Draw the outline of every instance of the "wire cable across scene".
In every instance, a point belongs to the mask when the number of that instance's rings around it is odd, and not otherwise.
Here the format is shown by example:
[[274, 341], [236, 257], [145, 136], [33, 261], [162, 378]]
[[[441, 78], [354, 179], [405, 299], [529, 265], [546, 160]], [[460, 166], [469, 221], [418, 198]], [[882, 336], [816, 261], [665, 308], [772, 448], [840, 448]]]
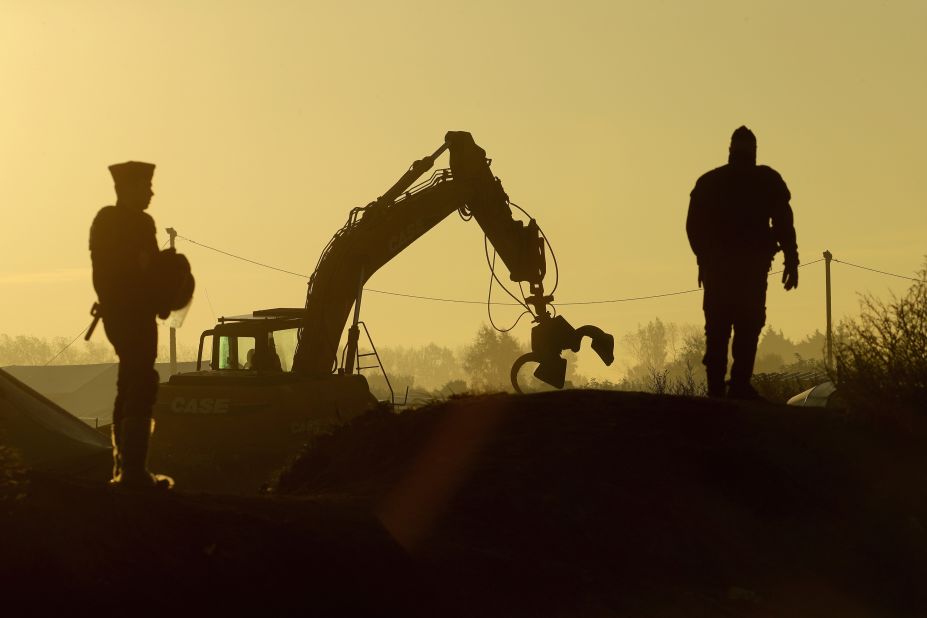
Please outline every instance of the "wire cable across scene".
[[68, 343], [61, 349], [51, 358], [42, 365], [44, 366], [48, 366], [68, 349], [82, 336], [86, 333], [90, 326], [83, 328], [79, 334], [78, 334]]
[[276, 271], [300, 277], [304, 279], [308, 279], [310, 275], [291, 271], [253, 260], [201, 243], [178, 234], [177, 237], [190, 243], [224, 255], [262, 267]]
[[917, 278], [893, 273], [847, 262], [839, 259], [833, 258], [832, 261], [838, 263], [846, 265], [851, 267], [868, 271], [884, 275], [916, 282], [923, 281]]
[[[490, 265], [491, 275], [516, 302], [491, 302], [491, 286], [488, 300], [479, 300], [457, 299], [413, 294], [364, 287], [365, 292], [397, 297], [446, 303], [495, 306], [526, 307], [525, 303], [518, 300], [496, 277], [494, 267]], [[563, 302], [558, 302], [557, 306], [571, 306], [624, 303], [670, 297], [700, 292], [700, 287], [663, 293], [598, 300]], [[211, 251], [264, 268], [298, 277], [305, 280], [309, 280], [309, 275], [285, 269], [244, 257], [197, 241], [178, 234], [177, 238]], [[898, 274], [833, 258], [832, 261], [862, 270], [915, 282], [921, 282], [922, 279]], [[86, 332], [87, 327], [44, 364], [48, 365], [55, 360], [69, 348]], [[802, 268], [823, 262], [826, 258], [819, 258], [798, 266]], [[506, 330], [511, 330], [527, 314], [531, 314], [529, 309], [519, 315], [514, 325]], [[770, 271], [769, 276], [781, 274], [784, 270]], [[484, 244], [487, 260], [489, 264], [488, 245]], [[553, 254], [550, 244], [544, 235], [545, 241]], [[206, 292], [207, 300], [212, 311], [211, 302]], [[524, 210], [517, 206], [516, 207], [530, 217]]]
[[[682, 295], [700, 292], [701, 288], [687, 289], [647, 295], [640, 295], [598, 300], [558, 302], [558, 306], [573, 306], [603, 304], [613, 304], [648, 300]], [[369, 288], [365, 287], [363, 291], [371, 293], [427, 301], [460, 304], [487, 305], [487, 300], [456, 299]], [[187, 238], [178, 234], [178, 238], [200, 247], [258, 266], [309, 280], [309, 275], [292, 271], [254, 260]], [[876, 273], [917, 282], [919, 279], [876, 269], [847, 262], [836, 258], [831, 261]], [[490, 305], [499, 306], [524, 307], [524, 303], [519, 300], [502, 286], [517, 302], [507, 302], [491, 301]], [[800, 264], [798, 268], [803, 268], [823, 262], [825, 258], [819, 258], [809, 262]], [[769, 272], [769, 276], [781, 274], [783, 270]], [[489, 261], [488, 247], [483, 246]]]

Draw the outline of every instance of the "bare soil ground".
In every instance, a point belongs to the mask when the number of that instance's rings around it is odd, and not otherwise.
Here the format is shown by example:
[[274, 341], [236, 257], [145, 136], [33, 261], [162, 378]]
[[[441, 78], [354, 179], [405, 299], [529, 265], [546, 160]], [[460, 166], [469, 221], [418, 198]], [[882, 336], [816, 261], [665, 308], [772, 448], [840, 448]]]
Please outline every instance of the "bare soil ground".
[[255, 498], [190, 494], [152, 495], [119, 493], [91, 484], [31, 475], [25, 489], [0, 494], [0, 603], [31, 608], [34, 614], [186, 614], [205, 609], [212, 615], [522, 616], [927, 616], [927, 455], [922, 428], [880, 429], [830, 411], [601, 391], [568, 391], [517, 397], [506, 395], [463, 398], [398, 414], [375, 412], [311, 443], [280, 480], [276, 494]]

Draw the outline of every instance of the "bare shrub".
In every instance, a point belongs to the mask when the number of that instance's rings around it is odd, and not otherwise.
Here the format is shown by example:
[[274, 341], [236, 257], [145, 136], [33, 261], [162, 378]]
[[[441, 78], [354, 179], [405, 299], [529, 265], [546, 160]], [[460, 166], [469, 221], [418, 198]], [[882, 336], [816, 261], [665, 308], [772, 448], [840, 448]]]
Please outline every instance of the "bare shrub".
[[684, 370], [681, 377], [675, 379], [672, 384], [671, 389], [672, 394], [687, 396], [703, 396], [707, 394], [707, 386], [704, 381], [696, 380], [694, 367], [690, 359], [686, 358], [684, 361]]
[[669, 369], [664, 369], [660, 370], [650, 366], [649, 371], [649, 378], [647, 391], [656, 394], [666, 394], [669, 380]]
[[851, 409], [872, 413], [909, 414], [924, 414], [927, 410], [927, 264], [919, 273], [919, 278], [903, 296], [884, 301], [867, 294], [861, 298], [861, 312], [859, 318], [842, 321], [836, 332], [834, 346], [835, 370], [832, 376], [843, 398]]

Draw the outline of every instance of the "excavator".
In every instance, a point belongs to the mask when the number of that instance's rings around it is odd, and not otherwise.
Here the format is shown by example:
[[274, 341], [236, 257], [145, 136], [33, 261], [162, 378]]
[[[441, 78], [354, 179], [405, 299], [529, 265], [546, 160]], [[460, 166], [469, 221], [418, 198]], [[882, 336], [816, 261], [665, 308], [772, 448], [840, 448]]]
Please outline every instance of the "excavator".
[[[259, 310], [247, 315], [220, 318], [217, 325], [201, 334], [196, 371], [174, 375], [160, 388], [155, 410], [157, 429], [151, 452], [153, 466], [173, 476], [187, 488], [231, 491], [254, 490], [293, 455], [308, 437], [355, 417], [378, 404], [361, 371], [382, 365], [368, 329], [359, 314], [366, 280], [403, 250], [456, 211], [465, 220], [475, 219], [520, 290], [529, 288], [519, 301], [532, 316], [531, 350], [516, 360], [510, 372], [513, 389], [522, 393], [518, 375], [523, 366], [536, 363], [534, 377], [556, 388], [564, 388], [567, 361], [562, 356], [563, 350], [579, 351], [582, 339], [588, 337], [594, 350], [607, 366], [613, 362], [614, 337], [591, 325], [575, 328], [552, 310], [554, 296], [544, 292], [547, 241], [534, 218], [525, 223], [513, 217], [512, 205], [485, 152], [466, 131], [450, 131], [437, 151], [416, 161], [390, 189], [368, 205], [352, 209], [344, 226], [336, 232], [324, 249], [310, 278], [304, 307]], [[418, 182], [447, 150], [451, 167], [434, 171], [425, 181]], [[203, 368], [205, 341], [210, 340], [209, 368]], [[372, 352], [361, 352], [361, 328]], [[345, 345], [340, 345], [350, 317]]]

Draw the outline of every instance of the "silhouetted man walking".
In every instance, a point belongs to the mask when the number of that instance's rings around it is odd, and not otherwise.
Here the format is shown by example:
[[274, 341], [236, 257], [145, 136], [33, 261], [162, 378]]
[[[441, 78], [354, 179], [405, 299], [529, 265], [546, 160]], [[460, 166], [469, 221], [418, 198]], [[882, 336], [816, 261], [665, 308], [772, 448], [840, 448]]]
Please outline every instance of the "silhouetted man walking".
[[706, 368], [708, 396], [724, 397], [729, 342], [733, 328], [732, 365], [727, 395], [732, 398], [755, 399], [760, 397], [750, 384], [759, 336], [765, 323], [765, 305], [768, 273], [774, 256], [781, 248], [784, 254], [785, 266], [782, 281], [786, 290], [797, 287], [799, 261], [789, 191], [781, 176], [770, 167], [756, 164], [756, 137], [747, 127], [741, 126], [731, 136], [728, 164], [710, 171], [699, 178], [691, 194], [686, 227], [691, 247], [697, 258], [700, 286], [704, 285], [703, 307], [705, 315], [706, 350], [703, 362]]
[[155, 165], [132, 161], [110, 166], [117, 196], [116, 205], [103, 207], [94, 218], [90, 233], [90, 247], [93, 270], [93, 283], [99, 299], [99, 310], [107, 337], [112, 343], [119, 358], [117, 393], [113, 413], [114, 472], [112, 483], [119, 486], [136, 488], [169, 487], [174, 483], [167, 477], [150, 474], [146, 468], [153, 406], [156, 399], [159, 377], [154, 367], [157, 354], [157, 329], [156, 318], [158, 301], [155, 290], [156, 266], [159, 256], [154, 219], [145, 212], [153, 195], [151, 183]]

